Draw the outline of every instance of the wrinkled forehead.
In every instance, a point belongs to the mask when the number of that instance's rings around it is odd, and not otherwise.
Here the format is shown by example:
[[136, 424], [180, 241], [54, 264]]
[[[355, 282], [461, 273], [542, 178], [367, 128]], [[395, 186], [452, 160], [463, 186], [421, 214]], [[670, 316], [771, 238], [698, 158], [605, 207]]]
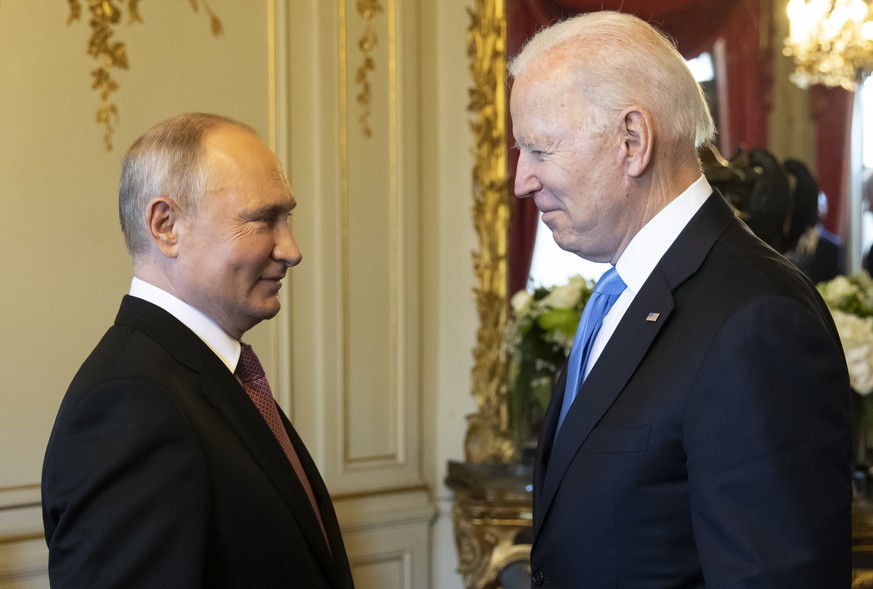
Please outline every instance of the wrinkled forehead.
[[251, 179], [257, 177], [287, 184], [287, 178], [281, 163], [275, 155], [258, 136], [248, 130], [229, 126], [225, 126], [210, 133], [204, 140], [203, 145], [210, 174], [217, 177], [247, 177]]
[[283, 167], [275, 155], [258, 136], [243, 129], [241, 133], [235, 131], [210, 137], [204, 143], [206, 158], [206, 202], [227, 204], [233, 202], [235, 206], [244, 206], [250, 208], [274, 207], [283, 211], [294, 209], [296, 203]]
[[531, 67], [523, 71], [514, 81], [510, 97], [510, 110], [514, 125], [518, 119], [528, 118], [565, 118], [569, 120], [579, 120], [586, 114], [588, 101], [573, 72], [562, 63], [553, 68], [545, 68]]
[[538, 97], [551, 94], [558, 95], [571, 95], [579, 97], [584, 85], [584, 64], [564, 45], [552, 49], [529, 62], [525, 68], [513, 80], [512, 93], [526, 94], [530, 93]]
[[275, 167], [277, 179], [286, 189], [290, 193], [292, 192], [289, 180], [285, 171], [284, 167], [274, 154], [275, 163]]

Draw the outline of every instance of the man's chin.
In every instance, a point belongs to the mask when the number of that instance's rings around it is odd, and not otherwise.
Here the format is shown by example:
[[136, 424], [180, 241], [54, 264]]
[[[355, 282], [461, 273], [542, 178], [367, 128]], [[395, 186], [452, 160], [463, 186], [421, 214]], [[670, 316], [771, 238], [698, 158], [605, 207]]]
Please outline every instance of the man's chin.
[[563, 234], [559, 231], [553, 231], [552, 236], [554, 241], [559, 248], [565, 251], [572, 253], [576, 253], [575, 244], [565, 239], [561, 239]]
[[262, 316], [262, 320], [267, 320], [271, 319], [277, 315], [281, 309], [281, 305], [277, 295], [270, 305], [266, 305]]
[[272, 319], [278, 314], [281, 309], [281, 305], [278, 296], [273, 296], [262, 301], [255, 307], [251, 309], [251, 314], [252, 318], [259, 322]]

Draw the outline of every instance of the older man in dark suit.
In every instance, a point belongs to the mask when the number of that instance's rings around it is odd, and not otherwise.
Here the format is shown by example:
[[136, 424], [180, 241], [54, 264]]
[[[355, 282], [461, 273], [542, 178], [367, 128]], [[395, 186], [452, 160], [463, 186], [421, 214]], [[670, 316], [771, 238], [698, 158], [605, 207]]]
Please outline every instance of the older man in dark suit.
[[557, 383], [538, 449], [534, 475], [532, 585], [565, 588], [798, 588], [849, 587], [851, 572], [851, 495], [850, 388], [839, 339], [830, 314], [810, 282], [788, 262], [754, 236], [701, 174], [696, 148], [712, 139], [714, 127], [702, 94], [677, 50], [653, 28], [631, 15], [595, 11], [558, 24], [534, 37], [512, 64], [511, 114], [520, 155], [515, 184], [516, 195], [533, 198], [559, 246], [584, 258], [612, 264], [585, 310], [570, 360]]
[[51, 583], [54, 587], [269, 588], [292, 587], [347, 589], [354, 586], [340, 531], [328, 491], [304, 445], [274, 401], [257, 357], [241, 339], [246, 331], [280, 311], [278, 293], [286, 270], [302, 260], [288, 219], [296, 203], [277, 158], [249, 127], [232, 120], [208, 114], [190, 114], [163, 121], [144, 134], [127, 153], [123, 166], [119, 201], [122, 227], [136, 276], [111, 328], [79, 370], [63, 401], [46, 452], [43, 475], [43, 507]]

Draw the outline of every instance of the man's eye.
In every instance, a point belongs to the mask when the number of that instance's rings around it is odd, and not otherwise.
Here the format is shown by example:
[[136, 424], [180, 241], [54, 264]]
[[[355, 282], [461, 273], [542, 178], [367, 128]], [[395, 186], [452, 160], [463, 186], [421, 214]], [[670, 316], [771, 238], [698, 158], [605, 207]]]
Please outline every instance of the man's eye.
[[274, 226], [284, 223], [289, 224], [291, 223], [292, 213], [290, 212], [286, 214], [274, 213], [264, 215], [254, 220], [263, 223], [267, 225]]

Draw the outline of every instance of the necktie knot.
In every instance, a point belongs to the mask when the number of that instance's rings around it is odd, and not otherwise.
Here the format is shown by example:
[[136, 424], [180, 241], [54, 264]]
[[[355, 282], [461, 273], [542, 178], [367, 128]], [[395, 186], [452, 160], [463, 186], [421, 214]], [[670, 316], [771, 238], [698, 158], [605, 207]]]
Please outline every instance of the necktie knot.
[[614, 266], [602, 275], [593, 289], [593, 293], [600, 293], [612, 297], [616, 297], [622, 293], [626, 287]]
[[242, 382], [250, 382], [265, 377], [265, 373], [261, 364], [258, 358], [250, 345], [241, 342], [241, 352], [237, 367], [236, 372]]

